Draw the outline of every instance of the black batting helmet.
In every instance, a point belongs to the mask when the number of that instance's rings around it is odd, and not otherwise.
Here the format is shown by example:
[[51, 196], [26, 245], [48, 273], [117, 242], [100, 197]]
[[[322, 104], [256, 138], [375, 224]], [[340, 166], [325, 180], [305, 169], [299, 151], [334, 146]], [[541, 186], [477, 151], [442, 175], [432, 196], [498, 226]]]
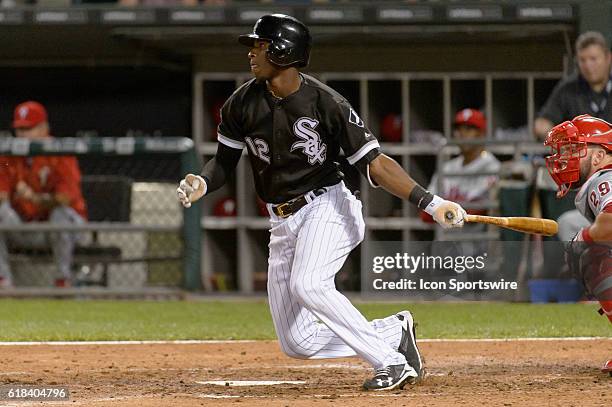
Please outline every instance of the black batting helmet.
[[310, 50], [312, 42], [311, 36], [307, 27], [301, 22], [295, 18], [284, 14], [263, 15], [255, 24], [252, 33], [239, 36], [239, 42], [244, 45], [252, 47], [256, 39], [270, 42], [267, 53], [268, 58], [270, 62], [278, 66], [285, 67], [296, 65], [300, 67], [308, 66]]

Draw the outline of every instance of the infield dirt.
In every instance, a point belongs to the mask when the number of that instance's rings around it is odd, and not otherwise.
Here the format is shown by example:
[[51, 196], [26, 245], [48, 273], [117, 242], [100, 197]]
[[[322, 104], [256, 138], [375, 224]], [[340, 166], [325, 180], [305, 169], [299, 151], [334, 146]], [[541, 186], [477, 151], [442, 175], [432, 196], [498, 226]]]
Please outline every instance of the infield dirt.
[[[262, 341], [246, 343], [48, 346], [0, 346], [0, 385], [67, 385], [72, 393], [70, 402], [55, 402], [51, 405], [92, 406], [263, 406], [447, 406], [612, 406], [612, 378], [600, 372], [601, 364], [612, 356], [612, 340], [468, 342], [428, 342], [421, 345], [428, 372], [427, 380], [416, 386], [407, 386], [401, 391], [370, 393], [360, 391], [360, 385], [373, 371], [358, 359], [312, 360], [308, 361], [292, 359], [283, 355], [275, 341]], [[197, 384], [198, 381], [214, 381], [259, 380], [306, 381], [303, 385], [289, 384], [270, 386], [239, 387]], [[42, 403], [0, 401], [0, 405], [28, 406]]]

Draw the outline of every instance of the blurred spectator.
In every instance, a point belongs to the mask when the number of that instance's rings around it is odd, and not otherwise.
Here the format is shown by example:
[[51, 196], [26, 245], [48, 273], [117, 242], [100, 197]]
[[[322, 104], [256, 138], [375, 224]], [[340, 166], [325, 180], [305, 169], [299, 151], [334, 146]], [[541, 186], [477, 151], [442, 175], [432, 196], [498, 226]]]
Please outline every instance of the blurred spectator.
[[604, 36], [598, 32], [590, 31], [582, 34], [577, 38], [575, 46], [576, 50], [576, 60], [579, 72], [561, 80], [557, 85], [536, 118], [534, 132], [538, 138], [543, 139], [554, 125], [573, 118], [581, 114], [588, 114], [612, 122], [612, 96], [611, 55], [609, 46]]
[[[23, 222], [47, 221], [58, 224], [83, 224], [86, 218], [86, 209], [80, 186], [81, 175], [76, 158], [72, 156], [1, 156], [0, 161], [0, 225], [17, 225]], [[12, 276], [8, 256], [8, 245], [26, 248], [42, 248], [51, 246], [59, 273], [56, 283], [57, 287], [70, 285], [73, 250], [79, 234], [72, 232], [62, 232], [46, 234], [41, 232], [24, 233], [20, 232], [0, 232], [0, 286], [12, 286]], [[43, 105], [33, 101], [29, 101], [18, 105], [14, 112], [13, 126], [16, 136], [33, 140], [42, 140], [50, 138], [47, 113]]]
[[[447, 177], [442, 175], [441, 184], [439, 190], [439, 173], [434, 174], [428, 189], [431, 193], [440, 195], [444, 199], [452, 200], [462, 204], [481, 202], [489, 199], [492, 186], [496, 183], [498, 176], [494, 175], [478, 175], [482, 173], [494, 173], [500, 171], [501, 165], [495, 156], [485, 150], [485, 146], [481, 144], [467, 144], [459, 146], [461, 154], [457, 157], [444, 163], [442, 170], [445, 174], [454, 175]], [[464, 109], [456, 113], [454, 124], [454, 137], [458, 140], [474, 140], [483, 139], [486, 134], [486, 120], [484, 115], [481, 111], [474, 109]], [[466, 210], [471, 214], [485, 214], [487, 210]], [[426, 213], [421, 212], [422, 219], [427, 222], [433, 221]]]

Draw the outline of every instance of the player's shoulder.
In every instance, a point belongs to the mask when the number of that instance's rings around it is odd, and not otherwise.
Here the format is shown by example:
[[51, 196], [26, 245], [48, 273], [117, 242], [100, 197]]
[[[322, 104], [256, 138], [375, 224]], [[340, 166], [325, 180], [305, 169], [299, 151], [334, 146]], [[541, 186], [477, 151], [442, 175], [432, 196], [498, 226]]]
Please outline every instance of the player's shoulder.
[[599, 185], [603, 182], [612, 183], [612, 168], [608, 168], [599, 171], [592, 175], [587, 182], [588, 182], [588, 189], [593, 190], [597, 189]]
[[314, 77], [300, 72], [304, 81], [304, 85], [312, 91], [316, 92], [325, 103], [333, 104], [338, 105], [350, 105], [345, 97], [335, 90]]
[[444, 172], [455, 172], [461, 170], [463, 166], [463, 160], [464, 160], [463, 156], [459, 155], [459, 156], [453, 158], [446, 161], [443, 165]]
[[578, 193], [575, 201], [577, 206], [586, 207], [586, 201], [590, 204], [594, 211], [600, 209], [602, 203], [610, 201], [612, 198], [612, 168], [608, 168], [597, 172], [590, 177], [581, 188]]
[[486, 166], [492, 170], [497, 170], [501, 168], [501, 163], [499, 159], [493, 154], [488, 151], [483, 151], [483, 152], [480, 157], [480, 158], [485, 166]]
[[580, 75], [576, 72], [575, 72], [560, 80], [557, 85], [557, 89], [562, 92], [569, 92], [573, 93], [577, 90], [581, 80]]
[[227, 100], [226, 103], [230, 103], [234, 101], [242, 101], [246, 100], [251, 96], [257, 94], [261, 89], [261, 84], [258, 83], [254, 77], [240, 86], [236, 89], [234, 91]]

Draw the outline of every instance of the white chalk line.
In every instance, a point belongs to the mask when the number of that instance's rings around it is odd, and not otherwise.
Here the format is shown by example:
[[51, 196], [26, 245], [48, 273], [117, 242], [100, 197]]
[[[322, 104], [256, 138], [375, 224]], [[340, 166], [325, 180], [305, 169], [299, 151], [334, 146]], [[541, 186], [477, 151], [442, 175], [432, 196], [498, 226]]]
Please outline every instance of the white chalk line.
[[610, 337], [540, 337], [530, 337], [508, 338], [477, 338], [455, 339], [446, 339], [442, 338], [432, 339], [418, 339], [417, 342], [422, 343], [430, 343], [449, 342], [453, 343], [470, 342], [512, 342], [535, 341], [583, 341], [606, 340], [612, 340], [612, 336]]
[[213, 380], [209, 381], [195, 381], [196, 384], [221, 386], [228, 387], [239, 387], [262, 386], [273, 386], [277, 385], [290, 384], [299, 385], [306, 384], [306, 381], [299, 381], [271, 380], [259, 380], [261, 381], [253, 380]]
[[0, 342], [0, 346], [38, 346], [42, 345], [57, 346], [82, 346], [115, 345], [161, 345], [206, 344], [230, 344], [234, 343], [238, 344], [243, 343], [252, 343], [258, 341], [252, 340], [145, 340], [141, 341], [28, 341], [20, 342], [16, 341]]
[[[312, 394], [314, 395], [302, 394], [297, 397], [303, 399], [329, 399], [342, 398], [357, 397], [361, 398], [366, 397], [391, 397], [396, 398], [405, 396], [401, 394], [389, 393], [377, 393], [358, 392], [351, 394]], [[239, 399], [246, 398], [261, 399], [280, 398], [280, 395], [234, 395], [212, 394], [201, 394], [196, 397], [202, 398], [217, 399]]]
[[[253, 340], [144, 340], [142, 341], [30, 341], [20, 342], [16, 341], [0, 342], [0, 346], [94, 346], [117, 345], [180, 345], [203, 344], [233, 344], [250, 343], [272, 341], [276, 340], [265, 340], [261, 341]], [[468, 343], [473, 342], [511, 342], [534, 341], [583, 341], [606, 340], [612, 340], [612, 337], [530, 337], [508, 338], [481, 338], [447, 339], [442, 338], [430, 339], [418, 339], [418, 343], [437, 343], [441, 342], [458, 343], [464, 342]]]

